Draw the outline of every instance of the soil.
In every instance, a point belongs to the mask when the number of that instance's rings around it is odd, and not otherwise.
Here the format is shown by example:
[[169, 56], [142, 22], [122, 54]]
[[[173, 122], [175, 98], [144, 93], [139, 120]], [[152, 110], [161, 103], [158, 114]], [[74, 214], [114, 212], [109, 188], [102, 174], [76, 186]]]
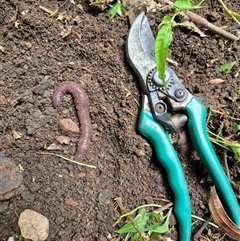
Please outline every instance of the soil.
[[[126, 38], [130, 27], [127, 17], [117, 17], [110, 22], [108, 11], [90, 6], [88, 1], [83, 0], [68, 6], [63, 0], [55, 1], [46, 0], [0, 1], [0, 46], [4, 47], [0, 53], [0, 145], [2, 154], [14, 161], [21, 169], [25, 190], [20, 194], [8, 200], [1, 202], [0, 227], [0, 240], [6, 240], [10, 237], [16, 237], [20, 235], [18, 220], [20, 213], [27, 208], [37, 211], [49, 219], [50, 224], [48, 240], [76, 241], [93, 240], [123, 240], [123, 236], [116, 235], [113, 225], [121, 213], [113, 198], [121, 197], [126, 208], [130, 210], [142, 204], [153, 203], [164, 205], [173, 200], [173, 196], [167, 181], [167, 175], [155, 156], [154, 150], [147, 140], [138, 132], [137, 128], [140, 109], [137, 102], [141, 103], [141, 90], [137, 77], [127, 62], [125, 54]], [[203, 97], [206, 104], [225, 114], [213, 113], [208, 124], [209, 128], [217, 134], [220, 127], [223, 136], [234, 141], [239, 141], [239, 132], [234, 131], [232, 127], [239, 123], [239, 112], [240, 100], [237, 92], [240, 88], [239, 68], [240, 48], [239, 41], [234, 43], [208, 33], [207, 37], [202, 38], [197, 34], [183, 28], [175, 27], [169, 58], [179, 63], [177, 67], [170, 64], [187, 89], [193, 94]], [[74, 102], [70, 95], [65, 95], [58, 109], [53, 108], [51, 97], [54, 89], [63, 81], [73, 81], [80, 84], [86, 90], [90, 103], [90, 115], [93, 131], [91, 143], [83, 162], [95, 165], [96, 169], [81, 167], [55, 156], [40, 155], [39, 152], [53, 152], [69, 158], [74, 157], [76, 150], [76, 143], [60, 146], [62, 150], [54, 151], [45, 150], [60, 136], [78, 137], [78, 135], [62, 131], [57, 124], [64, 118], [70, 118], [78, 123]], [[190, 155], [180, 155], [187, 181], [190, 194], [193, 214], [206, 220], [209, 216], [209, 188], [212, 184], [200, 159], [194, 153]], [[196, 11], [203, 17], [210, 18], [218, 26], [231, 26], [235, 23], [226, 13], [217, 1], [206, 1], [203, 8]], [[224, 157], [228, 162], [230, 178], [236, 189], [240, 183], [240, 167], [232, 153], [216, 147], [217, 153], [224, 168]], [[229, 240], [221, 230], [208, 225], [199, 240]], [[231, 61], [238, 61], [229, 74], [221, 73], [215, 67]], [[177, 226], [172, 215], [171, 224], [176, 226], [165, 235], [177, 241]], [[155, 32], [160, 21], [153, 12], [148, 15], [152, 27]], [[233, 11], [240, 12], [239, 0], [225, 1]], [[40, 5], [53, 11], [59, 9], [55, 16], [50, 16]], [[197, 232], [203, 223], [198, 221], [193, 227], [193, 235]], [[221, 83], [210, 84], [212, 79], [223, 79]]]

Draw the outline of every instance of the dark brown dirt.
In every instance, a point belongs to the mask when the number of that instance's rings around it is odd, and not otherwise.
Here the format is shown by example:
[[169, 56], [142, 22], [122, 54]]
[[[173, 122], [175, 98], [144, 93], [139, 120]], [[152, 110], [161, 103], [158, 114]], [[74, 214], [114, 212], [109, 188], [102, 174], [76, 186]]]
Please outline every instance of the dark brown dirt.
[[[20, 213], [28, 207], [46, 216], [50, 222], [49, 240], [75, 241], [84, 240], [110, 240], [115, 237], [113, 224], [121, 214], [114, 204], [114, 197], [122, 197], [127, 208], [131, 209], [141, 204], [150, 203], [167, 204], [163, 199], [173, 200], [164, 169], [158, 163], [152, 147], [146, 144], [147, 140], [138, 133], [137, 128], [139, 109], [135, 99], [140, 102], [140, 86], [136, 77], [125, 59], [125, 44], [129, 26], [127, 18], [119, 17], [110, 22], [108, 11], [101, 12], [90, 7], [87, 1], [82, 0], [80, 5], [71, 5], [63, 20], [56, 20], [58, 15], [65, 12], [64, 1], [14, 1], [0, 1], [0, 45], [6, 49], [0, 55], [0, 151], [7, 157], [15, 161], [22, 169], [25, 192], [7, 201], [1, 202], [0, 225], [0, 241], [19, 235], [18, 220]], [[205, 102], [226, 115], [213, 114], [208, 125], [215, 133], [223, 123], [222, 135], [239, 141], [239, 134], [233, 131], [232, 126], [239, 123], [239, 111], [240, 101], [236, 91], [240, 88], [239, 69], [240, 45], [214, 36], [203, 38], [182, 28], [175, 28], [173, 41], [169, 57], [178, 62], [179, 66], [174, 68], [177, 74], [191, 93], [204, 96]], [[75, 136], [68, 133], [62, 133], [58, 126], [60, 118], [71, 118], [77, 122], [74, 104], [70, 96], [65, 96], [58, 110], [53, 109], [51, 99], [54, 88], [64, 81], [73, 81], [81, 84], [88, 94], [90, 105], [90, 113], [93, 129], [91, 145], [84, 161], [97, 166], [96, 170], [78, 166], [53, 156], [39, 155], [38, 152], [43, 151], [61, 135]], [[182, 163], [188, 183], [194, 215], [207, 219], [209, 215], [208, 203], [210, 182], [203, 181], [209, 178], [197, 155], [181, 156]], [[216, 1], [207, 3], [197, 12], [205, 18], [209, 13], [220, 15], [214, 23], [219, 26], [235, 24]], [[231, 153], [227, 152], [231, 181], [240, 184], [240, 167]], [[203, 234], [207, 240], [219, 240], [225, 234], [209, 225]], [[237, 63], [230, 74], [218, 73], [216, 66], [236, 59]], [[54, 152], [72, 158], [76, 151], [76, 144], [64, 146], [62, 151]], [[240, 0], [226, 1], [232, 10], [240, 12]], [[62, 6], [54, 17], [40, 9], [40, 5], [52, 10]], [[151, 26], [156, 30], [158, 21], [156, 15], [150, 14]], [[63, 39], [60, 32], [72, 26], [71, 33]], [[222, 84], [209, 84], [209, 81], [218, 78], [225, 80]], [[175, 230], [169, 233], [173, 240], [177, 240], [177, 225]], [[193, 235], [201, 227], [199, 222], [193, 226]], [[18, 131], [22, 138], [13, 139], [13, 131]], [[218, 157], [223, 160], [223, 149], [217, 149]], [[13, 26], [16, 20], [19, 26]]]

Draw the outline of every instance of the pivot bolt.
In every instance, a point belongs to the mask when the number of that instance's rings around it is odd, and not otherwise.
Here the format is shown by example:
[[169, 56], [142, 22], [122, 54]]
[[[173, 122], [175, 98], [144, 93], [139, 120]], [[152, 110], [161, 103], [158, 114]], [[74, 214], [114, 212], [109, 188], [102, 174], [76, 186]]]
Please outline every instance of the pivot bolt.
[[155, 106], [155, 111], [160, 114], [160, 113], [164, 113], [165, 109], [165, 106], [162, 104], [161, 103], [157, 103]]
[[178, 98], [182, 98], [184, 95], [185, 94], [183, 90], [181, 89], [177, 89], [174, 93], [175, 97]]

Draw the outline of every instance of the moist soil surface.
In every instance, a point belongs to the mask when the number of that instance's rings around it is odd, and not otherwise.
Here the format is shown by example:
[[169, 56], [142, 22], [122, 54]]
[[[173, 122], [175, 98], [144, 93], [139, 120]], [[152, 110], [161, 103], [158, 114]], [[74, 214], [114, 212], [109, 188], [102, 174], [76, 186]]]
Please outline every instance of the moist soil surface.
[[[108, 11], [93, 6], [83, 0], [74, 4], [63, 1], [14, 1], [1, 1], [0, 8], [0, 146], [1, 155], [15, 162], [22, 172], [24, 189], [19, 194], [0, 202], [0, 240], [7, 240], [10, 236], [16, 239], [20, 234], [18, 223], [20, 213], [26, 209], [31, 209], [44, 215], [50, 222], [48, 240], [76, 241], [81, 240], [123, 240], [123, 236], [118, 235], [113, 231], [121, 226], [112, 227], [121, 214], [113, 198], [122, 197], [124, 207], [129, 210], [143, 204], [155, 203], [163, 206], [175, 201], [168, 183], [166, 172], [157, 159], [152, 144], [138, 132], [138, 126], [141, 98], [141, 89], [138, 79], [129, 65], [125, 55], [126, 39], [130, 26], [128, 17], [117, 17], [110, 21]], [[240, 88], [239, 70], [240, 47], [239, 42], [233, 42], [212, 34], [201, 28], [208, 36], [204, 37], [183, 28], [175, 27], [169, 58], [177, 62], [178, 66], [169, 63], [189, 92], [200, 97], [204, 103], [220, 113], [213, 112], [208, 121], [208, 126], [212, 132], [218, 133], [232, 141], [239, 141], [239, 133], [233, 130], [233, 126], [239, 123], [239, 96], [237, 92]], [[81, 85], [88, 95], [90, 106], [90, 115], [93, 132], [90, 146], [82, 162], [96, 166], [96, 169], [80, 166], [55, 156], [40, 154], [41, 152], [58, 154], [68, 158], [73, 158], [76, 152], [78, 135], [61, 129], [58, 124], [61, 119], [69, 118], [78, 123], [74, 101], [71, 95], [65, 95], [58, 108], [53, 108], [52, 95], [55, 88], [65, 81], [73, 81]], [[181, 146], [178, 146], [179, 154], [188, 184], [193, 214], [206, 220], [210, 215], [208, 203], [210, 197], [209, 190], [213, 184], [200, 159], [193, 150], [190, 154], [181, 154]], [[226, 13], [217, 1], [207, 1], [202, 8], [195, 12], [219, 26], [234, 26], [234, 21]], [[215, 146], [216, 151], [224, 170], [229, 169], [229, 176], [237, 195], [240, 182], [240, 167], [232, 153]], [[219, 229], [209, 226], [203, 232], [198, 240], [231, 240]], [[173, 227], [165, 236], [178, 241], [177, 224], [173, 213], [170, 218], [170, 222]], [[238, 62], [228, 74], [217, 71], [218, 66], [232, 61]], [[160, 21], [156, 13], [147, 13], [152, 28], [155, 34]], [[240, 13], [240, 0], [224, 1], [230, 9]], [[70, 137], [70, 144], [60, 144], [56, 141], [61, 136]], [[203, 223], [199, 221], [193, 225], [193, 236], [199, 229]], [[51, 16], [46, 10], [57, 11]], [[53, 145], [53, 150], [46, 149]], [[164, 215], [170, 210], [166, 208]], [[240, 34], [235, 30], [234, 35]]]

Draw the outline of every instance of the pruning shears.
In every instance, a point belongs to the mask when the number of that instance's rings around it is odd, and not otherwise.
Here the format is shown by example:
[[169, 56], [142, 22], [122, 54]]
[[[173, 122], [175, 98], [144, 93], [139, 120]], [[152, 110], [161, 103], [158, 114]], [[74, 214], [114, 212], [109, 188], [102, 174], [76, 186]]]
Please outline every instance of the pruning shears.
[[191, 216], [191, 206], [189, 194], [185, 177], [179, 158], [170, 140], [169, 132], [177, 132], [177, 128], [169, 117], [168, 112], [179, 113], [184, 113], [188, 119], [186, 125], [188, 129], [192, 143], [205, 167], [211, 177], [221, 201], [228, 215], [237, 226], [240, 226], [240, 207], [234, 192], [226, 175], [217, 157], [209, 139], [206, 128], [206, 124], [207, 110], [199, 100], [195, 97], [182, 85], [174, 71], [170, 67], [166, 67], [165, 73], [166, 77], [166, 88], [157, 71], [154, 53], [155, 40], [145, 13], [142, 13], [137, 16], [132, 25], [129, 32], [126, 45], [126, 53], [128, 62], [136, 74], [141, 84], [143, 101], [140, 115], [138, 128], [141, 134], [150, 140], [155, 150], [157, 158], [166, 170], [170, 187], [174, 195], [174, 211], [178, 221], [179, 231], [179, 241], [189, 241], [191, 237], [191, 227], [192, 223]]

